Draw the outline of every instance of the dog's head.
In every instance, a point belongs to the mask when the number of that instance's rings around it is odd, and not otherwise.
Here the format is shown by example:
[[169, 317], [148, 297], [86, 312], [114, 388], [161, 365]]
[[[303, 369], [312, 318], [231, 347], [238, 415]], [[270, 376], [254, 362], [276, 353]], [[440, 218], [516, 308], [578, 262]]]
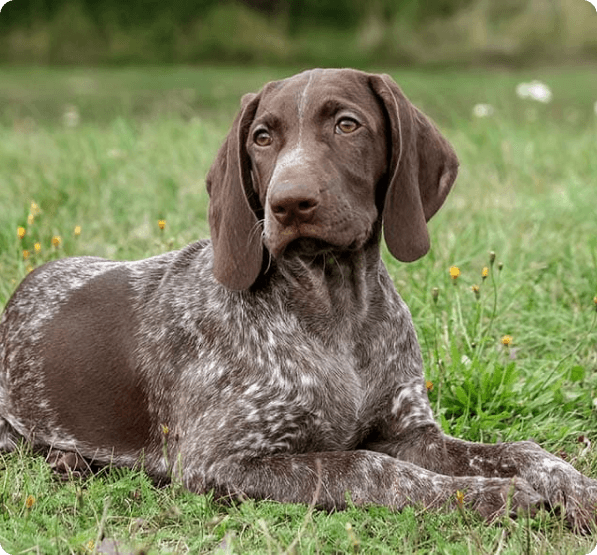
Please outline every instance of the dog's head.
[[258, 93], [243, 96], [241, 109], [205, 180], [211, 198], [209, 218], [214, 248], [214, 276], [230, 289], [246, 289], [252, 285], [261, 271], [264, 259], [264, 246], [275, 259], [291, 252], [314, 253], [327, 250], [358, 250], [371, 240], [378, 240], [381, 227], [389, 250], [400, 261], [414, 261], [430, 249], [426, 223], [443, 203], [456, 177], [458, 161], [451, 147], [431, 122], [413, 106], [390, 77], [346, 69], [309, 70], [285, 80], [269, 83]]

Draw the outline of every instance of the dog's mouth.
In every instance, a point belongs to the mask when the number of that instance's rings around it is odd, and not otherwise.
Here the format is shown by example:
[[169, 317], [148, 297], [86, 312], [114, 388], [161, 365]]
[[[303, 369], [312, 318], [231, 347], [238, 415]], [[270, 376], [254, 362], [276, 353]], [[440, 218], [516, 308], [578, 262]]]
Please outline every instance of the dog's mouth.
[[285, 258], [289, 258], [299, 256], [316, 257], [322, 255], [350, 252], [354, 251], [358, 249], [358, 245], [356, 240], [347, 246], [338, 246], [318, 238], [301, 237], [290, 242], [283, 251], [280, 256]]

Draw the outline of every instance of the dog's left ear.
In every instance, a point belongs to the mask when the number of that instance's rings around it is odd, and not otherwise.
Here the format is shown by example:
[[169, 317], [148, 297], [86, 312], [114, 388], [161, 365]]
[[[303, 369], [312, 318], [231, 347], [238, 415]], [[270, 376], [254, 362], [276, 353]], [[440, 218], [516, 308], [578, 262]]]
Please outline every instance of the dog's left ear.
[[394, 257], [405, 262], [414, 261], [427, 253], [430, 245], [426, 223], [442, 205], [456, 178], [458, 167], [458, 160], [451, 146], [432, 123], [407, 99], [398, 86], [388, 75], [370, 75], [370, 85], [383, 104], [386, 114], [391, 153], [388, 174], [388, 182], [383, 211], [383, 227], [386, 244]]
[[216, 279], [228, 288], [235, 290], [248, 289], [255, 281], [261, 270], [263, 258], [263, 249], [257, 215], [261, 208], [256, 194], [252, 187], [250, 161], [245, 145], [249, 129], [259, 104], [260, 94], [246, 94], [241, 101], [241, 108], [225, 141], [219, 150], [206, 178], [207, 191], [210, 196], [209, 221], [214, 251], [213, 273]]

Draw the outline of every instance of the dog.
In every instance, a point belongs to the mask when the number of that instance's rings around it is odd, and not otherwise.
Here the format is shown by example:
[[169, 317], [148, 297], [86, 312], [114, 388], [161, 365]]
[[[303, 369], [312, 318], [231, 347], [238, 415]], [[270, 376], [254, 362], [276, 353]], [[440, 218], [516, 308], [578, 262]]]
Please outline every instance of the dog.
[[51, 451], [55, 465], [72, 466], [79, 461], [143, 468], [159, 480], [177, 473], [187, 488], [198, 493], [213, 491], [217, 497], [270, 499], [285, 502], [313, 503], [325, 509], [342, 509], [348, 494], [355, 505], [378, 504], [398, 510], [412, 504], [433, 508], [464, 503], [490, 519], [505, 512], [561, 506], [574, 528], [591, 529], [597, 504], [597, 482], [532, 442], [477, 444], [445, 436], [433, 418], [424, 381], [422, 359], [409, 310], [397, 293], [379, 255], [381, 235], [394, 258], [407, 262], [421, 258], [430, 247], [427, 222], [442, 205], [456, 178], [459, 163], [451, 146], [427, 117], [414, 107], [390, 77], [346, 69], [315, 69], [265, 85], [259, 93], [243, 96], [241, 109], [207, 176], [211, 241], [202, 240], [177, 251], [138, 261], [115, 262], [93, 257], [67, 258], [42, 265], [27, 276], [8, 303], [0, 323], [0, 446], [10, 451], [23, 439], [36, 449]]

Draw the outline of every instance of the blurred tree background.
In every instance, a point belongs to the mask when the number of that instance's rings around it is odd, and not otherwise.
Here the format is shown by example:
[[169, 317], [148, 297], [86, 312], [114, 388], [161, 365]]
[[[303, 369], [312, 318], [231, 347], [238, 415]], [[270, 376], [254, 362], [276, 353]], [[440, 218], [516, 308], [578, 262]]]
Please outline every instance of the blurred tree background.
[[308, 64], [312, 65], [459, 64], [531, 65], [537, 63], [563, 63], [573, 59], [577, 62], [597, 59], [597, 12], [587, 0], [378, 0], [248, 0], [243, 1], [179, 0], [174, 3], [154, 0], [12, 0], [2, 8], [0, 15], [0, 63], [73, 64], [205, 63]]

